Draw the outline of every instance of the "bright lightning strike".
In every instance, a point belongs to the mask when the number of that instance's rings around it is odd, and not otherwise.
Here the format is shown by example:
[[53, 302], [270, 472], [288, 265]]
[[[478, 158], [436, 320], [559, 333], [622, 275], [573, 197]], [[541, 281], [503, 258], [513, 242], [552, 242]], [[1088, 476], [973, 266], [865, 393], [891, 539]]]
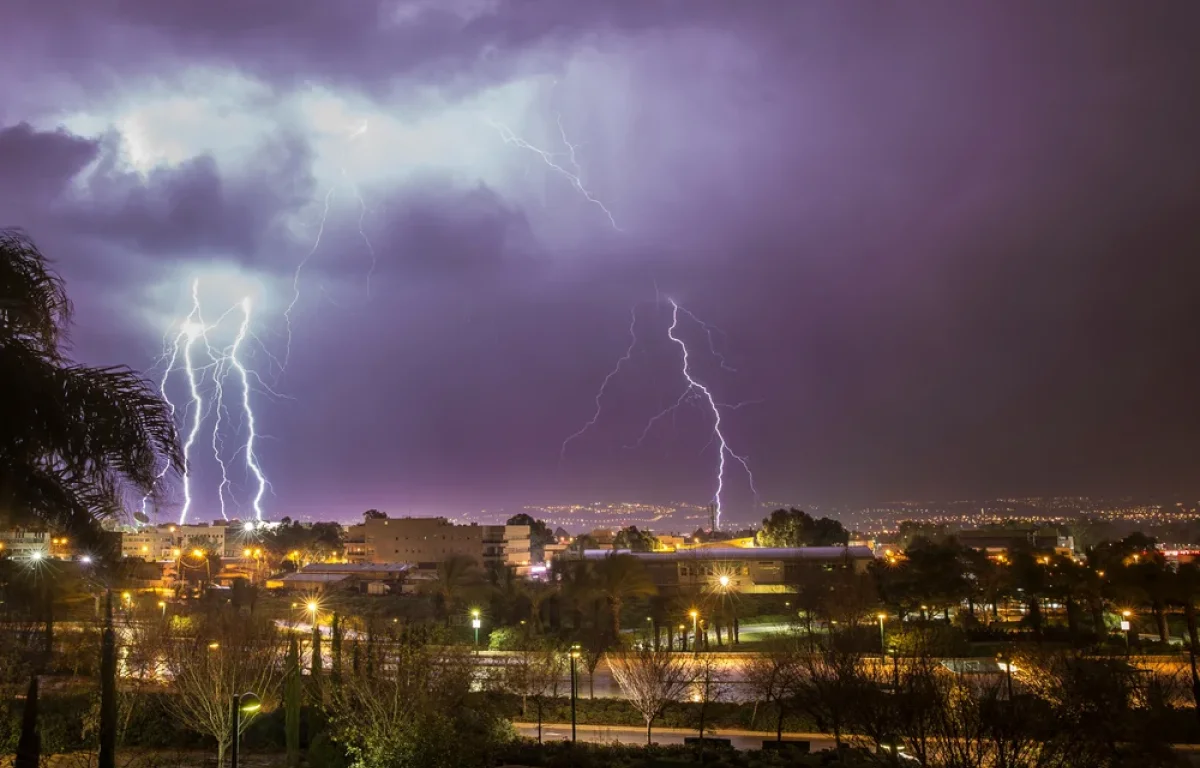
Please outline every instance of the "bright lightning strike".
[[191, 397], [189, 408], [192, 422], [183, 447], [184, 469], [182, 481], [184, 500], [180, 515], [180, 525], [185, 521], [192, 504], [190, 477], [190, 452], [198, 434], [204, 414], [204, 403], [198, 387], [198, 380], [192, 357], [192, 352], [195, 341], [203, 336], [205, 332], [201, 314], [198, 292], [199, 281], [194, 281], [192, 288], [193, 308], [183, 325], [181, 334], [186, 340], [182, 352], [185, 372]]
[[250, 399], [251, 391], [250, 374], [238, 356], [239, 349], [247, 337], [251, 316], [251, 303], [249, 298], [244, 298], [241, 303], [243, 318], [236, 337], [228, 353], [229, 364], [238, 372], [242, 389], [242, 405], [247, 427], [247, 435], [244, 447], [245, 458], [249, 471], [255, 476], [257, 487], [252, 503], [256, 521], [263, 521], [262, 499], [270, 485], [259, 463], [255, 448], [255, 441], [257, 437], [255, 418]]
[[568, 141], [559, 116], [558, 125], [561, 138], [567, 149], [566, 155], [570, 164], [574, 170], [569, 170], [558, 163], [557, 158], [564, 154], [547, 151], [531, 144], [519, 137], [507, 126], [488, 119], [487, 124], [498, 132], [504, 142], [527, 150], [537, 155], [551, 169], [568, 180], [572, 187], [590, 203], [596, 206], [605, 214], [614, 230], [622, 231], [608, 207], [591, 193], [581, 180], [582, 173], [576, 158], [576, 151], [578, 146]]
[[[160, 390], [175, 414], [175, 407], [168, 394], [168, 385], [173, 372], [182, 370], [190, 398], [184, 417], [187, 423], [183, 448], [185, 462], [182, 480], [182, 503], [178, 523], [185, 524], [196, 503], [192, 473], [192, 450], [210, 413], [214, 415], [211, 436], [213, 456], [220, 469], [217, 498], [222, 519], [228, 519], [227, 499], [234, 495], [224, 451], [229, 409], [225, 400], [227, 376], [235, 373], [240, 391], [240, 405], [246, 433], [243, 443], [234, 455], [243, 454], [247, 470], [255, 485], [251, 506], [255, 522], [264, 521], [263, 498], [271, 486], [262, 467], [257, 450], [257, 441], [260, 436], [251, 396], [256, 390], [279, 397], [246, 362], [244, 354], [247, 340], [259, 341], [251, 330], [252, 302], [248, 296], [228, 309], [212, 324], [206, 324], [203, 317], [199, 280], [192, 282], [192, 309], [180, 325], [172, 343], [161, 359], [165, 362], [165, 370], [160, 381]], [[232, 343], [222, 349], [213, 345], [210, 335], [220, 327], [227, 316], [240, 310], [242, 318]], [[211, 379], [211, 389], [207, 393], [203, 384]], [[159, 480], [166, 474], [165, 470], [159, 474]], [[146, 511], [143, 498], [143, 518]]]
[[[715, 510], [715, 527], [719, 530], [722, 511], [722, 495], [724, 488], [724, 474], [727, 455], [740, 463], [745, 471], [751, 488], [757, 497], [757, 490], [746, 458], [733, 452], [726, 440], [721, 428], [721, 410], [710, 390], [692, 375], [690, 367], [690, 357], [687, 344], [675, 334], [678, 327], [681, 308], [674, 300], [668, 299], [672, 306], [672, 322], [668, 332], [668, 338], [680, 347], [682, 355], [682, 373], [688, 384], [685, 394], [692, 392], [699, 393], [703, 401], [706, 401], [713, 416], [713, 435], [718, 443], [717, 485], [713, 498]], [[683, 310], [686, 314], [691, 315], [687, 310]], [[676, 406], [683, 401], [682, 397]]]
[[623, 356], [619, 359], [611, 371], [607, 374], [598, 390], [594, 400], [595, 408], [593, 415], [582, 427], [563, 441], [560, 452], [560, 463], [565, 457], [567, 446], [573, 440], [581, 436], [589, 429], [595, 425], [601, 415], [602, 407], [601, 401], [610, 382], [620, 371], [623, 365], [630, 360], [634, 349], [637, 343], [636, 328], [636, 308], [631, 308], [630, 313], [631, 319], [629, 327], [630, 342]]

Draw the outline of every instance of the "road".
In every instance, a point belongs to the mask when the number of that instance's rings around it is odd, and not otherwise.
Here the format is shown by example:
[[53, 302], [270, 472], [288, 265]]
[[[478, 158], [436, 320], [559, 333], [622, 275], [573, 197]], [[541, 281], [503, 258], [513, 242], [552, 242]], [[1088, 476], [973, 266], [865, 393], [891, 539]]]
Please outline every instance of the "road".
[[[618, 743], [642, 746], [646, 740], [645, 730], [639, 726], [577, 725], [576, 732], [577, 741], [602, 744]], [[744, 751], [761, 749], [764, 740], [774, 740], [774, 733], [737, 730], [711, 731], [709, 737], [730, 739], [735, 749]], [[695, 737], [697, 733], [694, 729], [656, 728], [651, 731], [654, 743], [665, 745], [682, 745], [685, 738]], [[835, 742], [830, 734], [784, 733], [784, 741], [809, 741], [811, 752], [834, 748]], [[554, 723], [542, 725], [542, 741], [570, 741], [571, 724]], [[537, 723], [513, 723], [520, 736], [537, 739]]]

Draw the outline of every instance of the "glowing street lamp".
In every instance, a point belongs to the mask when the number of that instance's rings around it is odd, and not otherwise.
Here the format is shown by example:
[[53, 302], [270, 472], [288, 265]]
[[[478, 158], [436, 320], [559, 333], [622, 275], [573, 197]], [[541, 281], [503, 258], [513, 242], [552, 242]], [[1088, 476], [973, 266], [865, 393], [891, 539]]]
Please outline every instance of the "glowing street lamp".
[[689, 615], [692, 619], [693, 623], [693, 650], [695, 655], [698, 655], [699, 647], [698, 622], [699, 612], [695, 609], [689, 610]]
[[887, 644], [886, 645], [885, 622], [887, 617], [886, 613], [881, 612], [876, 615], [879, 623], [881, 646], [881, 657], [885, 652]]
[[476, 648], [479, 646], [479, 632], [481, 625], [480, 611], [477, 609], [472, 609], [471, 614], [472, 618], [471, 625], [474, 631], [474, 640]]
[[161, 608], [163, 618], [165, 619], [165, 615], [167, 604], [165, 601], [159, 601], [157, 605]]
[[571, 696], [571, 739], [573, 744], [576, 739], [576, 707], [577, 685], [576, 662], [581, 656], [579, 644], [573, 644], [570, 650]]
[[727, 589], [730, 584], [730, 576], [722, 574], [717, 581], [722, 589]]
[[260, 710], [262, 706], [261, 700], [253, 691], [240, 694], [233, 695], [232, 709], [231, 760], [230, 764], [231, 768], [237, 768], [238, 764], [241, 720], [242, 714], [252, 715]]

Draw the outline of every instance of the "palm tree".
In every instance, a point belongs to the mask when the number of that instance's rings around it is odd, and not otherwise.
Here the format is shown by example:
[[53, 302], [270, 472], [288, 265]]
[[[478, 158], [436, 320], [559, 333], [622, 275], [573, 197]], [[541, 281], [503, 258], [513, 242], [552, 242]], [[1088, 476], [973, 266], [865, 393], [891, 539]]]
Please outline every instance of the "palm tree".
[[127, 367], [94, 368], [75, 364], [65, 355], [66, 335], [72, 314], [63, 281], [31, 240], [20, 230], [0, 230], [0, 376], [6, 393], [0, 399], [0, 516], [10, 525], [36, 522], [60, 529], [83, 543], [96, 543], [99, 520], [119, 514], [128, 495], [153, 493], [165, 468], [178, 470], [183, 464], [171, 409], [149, 382]]
[[452, 610], [461, 603], [468, 593], [479, 588], [483, 582], [483, 575], [475, 559], [467, 555], [456, 554], [448, 557], [437, 565], [436, 578], [431, 584], [431, 590], [440, 599], [441, 607], [446, 625], [449, 626]]
[[605, 597], [611, 612], [611, 627], [614, 640], [620, 637], [620, 612], [624, 601], [631, 598], [648, 597], [657, 594], [657, 589], [641, 561], [637, 557], [627, 554], [615, 554], [605, 557], [596, 563], [595, 570], [597, 591]]
[[542, 621], [543, 605], [551, 598], [557, 595], [558, 589], [556, 584], [541, 582], [525, 582], [523, 586], [523, 593], [529, 603], [530, 617], [533, 632], [539, 635], [542, 631]]

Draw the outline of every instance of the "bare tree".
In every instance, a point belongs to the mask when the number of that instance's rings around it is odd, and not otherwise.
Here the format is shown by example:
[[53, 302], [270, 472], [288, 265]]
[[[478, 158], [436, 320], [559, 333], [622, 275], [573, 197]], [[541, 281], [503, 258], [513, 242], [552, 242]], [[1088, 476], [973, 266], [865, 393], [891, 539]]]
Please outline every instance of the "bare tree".
[[775, 706], [777, 740], [782, 741], [783, 722], [794, 693], [796, 683], [800, 670], [802, 651], [797, 639], [789, 636], [771, 638], [759, 653], [748, 660], [745, 669], [745, 681], [756, 702]]
[[542, 740], [543, 709], [545, 697], [555, 693], [566, 666], [566, 655], [551, 645], [543, 643], [529, 643], [515, 653], [503, 669], [500, 682], [502, 689], [522, 697], [522, 717], [526, 716], [528, 700], [532, 699], [536, 708], [538, 729], [538, 742]]
[[861, 656], [843, 646], [837, 634], [831, 634], [824, 642], [817, 645], [814, 652], [800, 655], [798, 673], [794, 678], [792, 693], [797, 706], [811, 716], [819, 728], [831, 732], [839, 743], [847, 730], [855, 702], [868, 684], [864, 680], [861, 670]]
[[642, 715], [646, 723], [647, 744], [651, 744], [651, 730], [653, 721], [661, 715], [666, 706], [681, 699], [693, 683], [695, 676], [691, 661], [684, 656], [661, 649], [657, 650], [648, 644], [641, 648], [608, 654], [606, 658], [613, 676], [629, 701]]
[[[244, 618], [212, 619], [202, 622], [194, 632], [171, 638], [166, 655], [166, 664], [175, 694], [168, 699], [179, 718], [186, 720], [191, 728], [215, 739], [218, 749], [218, 762], [223, 761], [232, 731], [232, 703], [234, 696], [253, 691], [262, 700], [264, 710], [272, 707], [281, 674], [281, 652], [283, 644], [271, 623]], [[241, 718], [241, 731], [246, 728], [253, 715]]]
[[724, 700], [729, 692], [729, 681], [726, 672], [719, 659], [711, 655], [706, 654], [693, 661], [693, 670], [694, 680], [691, 687], [691, 700], [699, 704], [698, 723], [698, 734], [701, 740], [700, 745], [701, 761], [703, 761], [704, 738], [706, 733], [706, 716], [710, 703]]

